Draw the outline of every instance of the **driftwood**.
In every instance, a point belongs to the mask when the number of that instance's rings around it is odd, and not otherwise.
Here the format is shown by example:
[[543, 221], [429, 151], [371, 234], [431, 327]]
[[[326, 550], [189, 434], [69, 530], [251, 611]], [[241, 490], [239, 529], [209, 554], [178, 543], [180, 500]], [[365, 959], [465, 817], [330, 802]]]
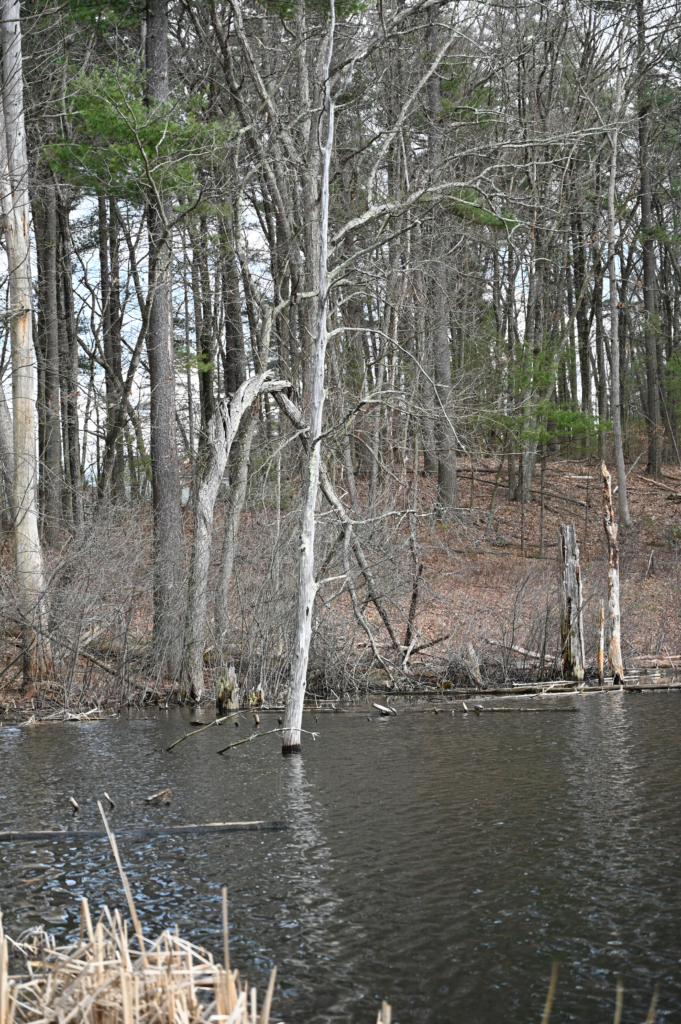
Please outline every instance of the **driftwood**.
[[146, 803], [153, 803], [166, 804], [170, 803], [172, 791], [169, 787], [153, 794], [146, 798]]
[[579, 561], [579, 550], [574, 524], [560, 526], [560, 547], [561, 573], [560, 603], [561, 643], [563, 666], [563, 674], [566, 679], [580, 681], [584, 679], [585, 662], [583, 628], [583, 608], [582, 585]]
[[611, 477], [604, 462], [602, 466], [603, 490], [603, 522], [608, 545], [608, 582], [610, 633], [608, 652], [609, 665], [614, 683], [624, 681], [624, 669], [621, 650], [620, 623], [619, 574], [618, 527], [613, 515], [611, 481]]
[[[287, 730], [282, 728], [278, 728], [267, 731], [263, 733], [255, 732], [247, 738], [228, 745], [225, 747], [217, 751], [218, 754], [222, 754], [233, 748], [250, 742], [258, 738], [278, 733], [282, 733]], [[309, 731], [300, 728], [299, 732], [313, 736], [313, 740], [316, 739], [319, 733]]]
[[398, 714], [395, 709], [391, 707], [384, 706], [373, 701], [372, 706], [375, 708], [384, 716], [390, 716]]
[[186, 739], [196, 735], [211, 727], [211, 726], [218, 725], [225, 721], [233, 718], [241, 712], [238, 711], [233, 714], [218, 718], [189, 733], [185, 734], [166, 748], [166, 752], [170, 752], [173, 748]]
[[[112, 834], [120, 839], [171, 835], [182, 835], [247, 831], [274, 831], [289, 828], [286, 822], [263, 821], [233, 822], [150, 827], [135, 827], [115, 829]], [[60, 839], [98, 839], [107, 837], [107, 831], [99, 829], [67, 829], [61, 830], [9, 831], [0, 832], [0, 842], [33, 841]]]

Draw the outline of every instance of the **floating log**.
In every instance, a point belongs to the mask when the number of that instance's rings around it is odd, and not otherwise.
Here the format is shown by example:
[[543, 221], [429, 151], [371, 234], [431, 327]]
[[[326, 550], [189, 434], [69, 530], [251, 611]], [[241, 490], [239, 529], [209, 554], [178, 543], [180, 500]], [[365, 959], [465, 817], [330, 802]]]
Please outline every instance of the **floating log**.
[[[154, 827], [134, 827], [112, 830], [115, 837], [120, 839], [172, 835], [185, 835], [247, 831], [275, 831], [288, 829], [288, 822], [258, 820], [246, 822], [233, 822], [181, 825], [170, 825]], [[92, 839], [107, 838], [107, 831], [100, 829], [85, 830], [65, 829], [61, 830], [10, 831], [0, 832], [0, 842], [31, 841], [58, 839]]]

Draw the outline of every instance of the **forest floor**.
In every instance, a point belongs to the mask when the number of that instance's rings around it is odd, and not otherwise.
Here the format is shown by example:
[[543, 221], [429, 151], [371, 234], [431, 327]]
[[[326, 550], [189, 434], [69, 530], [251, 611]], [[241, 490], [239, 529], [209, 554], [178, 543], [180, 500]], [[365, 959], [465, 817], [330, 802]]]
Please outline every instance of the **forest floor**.
[[[477, 651], [498, 652], [502, 643], [536, 651], [556, 652], [558, 631], [558, 537], [561, 523], [574, 523], [578, 539], [584, 598], [584, 622], [587, 662], [595, 659], [599, 599], [607, 600], [607, 547], [603, 524], [601, 468], [597, 461], [551, 461], [546, 467], [544, 509], [544, 554], [540, 555], [541, 513], [539, 470], [535, 476], [533, 500], [525, 505], [508, 501], [508, 483], [505, 469], [497, 493], [491, 531], [488, 527], [490, 505], [498, 463], [488, 460], [477, 463], [473, 480], [469, 463], [459, 462], [459, 496], [468, 498], [472, 543], [458, 550], [432, 541], [422, 544], [425, 583], [418, 623], [423, 635], [452, 634], [471, 643]], [[633, 526], [619, 530], [623, 654], [626, 666], [632, 670], [643, 664], [670, 666], [669, 654], [681, 654], [681, 567], [678, 548], [681, 537], [681, 470], [666, 466], [661, 481], [654, 481], [635, 469], [628, 479], [629, 505]], [[448, 565], [443, 564], [439, 547], [449, 547]], [[516, 657], [515, 668], [529, 667]]]
[[[545, 473], [544, 554], [540, 555], [540, 472], [536, 470], [532, 500], [524, 505], [509, 499], [506, 465], [497, 480], [498, 461], [485, 458], [474, 463], [459, 459], [459, 514], [445, 523], [432, 518], [437, 483], [421, 475], [415, 483], [408, 466], [383, 498], [383, 527], [362, 532], [362, 540], [398, 640], [406, 646], [408, 618], [417, 576], [418, 595], [412, 620], [412, 652], [399, 688], [432, 686], [466, 677], [472, 649], [485, 685], [497, 686], [510, 679], [539, 680], [538, 660], [521, 652], [558, 653], [558, 536], [561, 523], [575, 523], [580, 551], [587, 664], [595, 662], [598, 606], [607, 596], [607, 550], [603, 526], [600, 466], [596, 460], [550, 460]], [[150, 522], [147, 511], [93, 525], [87, 540], [76, 549], [67, 542], [50, 556], [55, 589], [51, 605], [63, 654], [59, 669], [23, 684], [18, 633], [12, 626], [11, 552], [6, 544], [0, 562], [4, 582], [4, 641], [0, 650], [0, 698], [7, 708], [71, 709], [80, 715], [91, 707], [179, 698], [179, 687], [151, 672], [148, 656], [151, 636]], [[229, 646], [221, 649], [207, 637], [206, 673], [207, 693], [229, 662], [235, 666], [242, 696], [281, 702], [285, 691], [293, 624], [298, 512], [293, 495], [276, 516], [270, 496], [250, 502], [242, 520], [232, 593], [232, 630]], [[635, 466], [628, 480], [632, 527], [619, 530], [623, 653], [627, 672], [678, 666], [681, 653], [681, 470], [665, 466], [661, 481], [652, 481]], [[320, 516], [320, 562], [327, 558], [318, 600], [309, 678], [311, 692], [319, 696], [354, 694], [385, 686], [386, 674], [377, 668], [366, 632], [357, 623], [343, 579], [342, 545], [336, 545], [338, 525], [327, 514]], [[397, 667], [403, 655], [396, 652], [373, 604], [363, 606], [378, 652]], [[216, 572], [220, 553], [223, 509], [218, 511], [211, 578]], [[365, 601], [361, 577], [355, 565], [357, 593]], [[279, 556], [273, 558], [274, 538], [279, 537]]]

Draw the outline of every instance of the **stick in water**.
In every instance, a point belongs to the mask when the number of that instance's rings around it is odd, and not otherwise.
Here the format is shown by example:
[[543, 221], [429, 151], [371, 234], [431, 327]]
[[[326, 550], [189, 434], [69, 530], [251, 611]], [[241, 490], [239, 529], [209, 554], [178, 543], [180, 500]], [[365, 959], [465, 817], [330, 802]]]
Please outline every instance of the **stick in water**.
[[115, 837], [109, 828], [109, 824], [101, 802], [98, 800], [97, 802], [119, 871], [123, 885], [132, 919], [135, 932], [137, 936], [142, 954], [145, 954], [145, 948], [143, 935], [134, 904], [131, 889], [125, 872], [122, 865]]
[[[216, 752], [221, 755], [228, 750], [258, 738], [286, 731], [284, 728], [278, 728], [261, 733], [256, 732], [246, 739], [230, 744]], [[309, 730], [300, 729], [299, 731], [312, 736], [314, 741], [319, 735], [319, 733], [307, 731]]]
[[232, 718], [241, 713], [240, 710], [234, 713], [215, 720], [191, 732], [185, 734], [169, 746], [165, 752], [169, 752], [176, 746], [184, 740], [200, 733], [206, 729], [212, 726], [220, 724], [225, 721]]
[[554, 998], [558, 980], [558, 973], [559, 965], [557, 960], [553, 960], [552, 970], [549, 988], [542, 1017], [542, 1024], [549, 1024], [549, 1020]]
[[228, 910], [227, 887], [223, 886], [221, 891], [222, 893], [222, 918], [225, 970], [229, 976], [230, 971], [229, 952], [228, 925]]

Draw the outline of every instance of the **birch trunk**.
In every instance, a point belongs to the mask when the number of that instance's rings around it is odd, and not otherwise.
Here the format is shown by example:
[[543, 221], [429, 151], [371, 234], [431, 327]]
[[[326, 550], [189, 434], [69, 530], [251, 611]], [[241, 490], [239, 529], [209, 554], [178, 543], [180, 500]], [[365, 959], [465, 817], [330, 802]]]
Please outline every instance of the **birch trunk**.
[[242, 417], [263, 390], [280, 390], [290, 386], [288, 382], [270, 382], [271, 371], [250, 379], [242, 384], [229, 402], [222, 401], [207, 426], [204, 471], [195, 502], [193, 543], [191, 557], [182, 667], [183, 687], [193, 699], [200, 700], [204, 692], [203, 671], [204, 630], [206, 615], [208, 576], [211, 554], [214, 507], [233, 441], [237, 434]]
[[335, 22], [335, 0], [330, 0], [330, 20], [327, 57], [324, 71], [327, 130], [322, 166], [321, 205], [319, 224], [319, 262], [316, 333], [309, 414], [309, 453], [303, 484], [295, 647], [293, 655], [282, 738], [282, 752], [286, 754], [299, 751], [304, 697], [311, 636], [313, 606], [317, 587], [314, 574], [315, 510], [319, 483], [322, 423], [324, 400], [324, 382], [327, 339], [328, 267], [329, 176], [334, 134], [334, 105], [329, 78], [330, 65], [333, 49]]
[[619, 552], [617, 540], [618, 528], [613, 516], [611, 485], [611, 477], [606, 465], [602, 462], [603, 494], [603, 515], [604, 527], [608, 545], [608, 583], [610, 630], [608, 653], [608, 659], [614, 685], [624, 682], [624, 669], [621, 651], [620, 623], [619, 574]]
[[3, 76], [0, 134], [0, 185], [10, 286], [14, 469], [15, 549], [20, 595], [20, 609], [24, 634], [24, 679], [35, 673], [39, 639], [46, 634], [47, 621], [42, 552], [39, 539], [36, 494], [36, 364], [32, 333], [32, 290], [29, 227], [28, 163], [24, 119], [20, 6], [18, 0], [2, 0], [1, 9], [2, 70]]
[[579, 559], [579, 552], [575, 528], [573, 524], [560, 526], [561, 583], [560, 596], [561, 641], [563, 671], [564, 678], [579, 681], [583, 680], [585, 663], [583, 629], [583, 610], [582, 587]]

